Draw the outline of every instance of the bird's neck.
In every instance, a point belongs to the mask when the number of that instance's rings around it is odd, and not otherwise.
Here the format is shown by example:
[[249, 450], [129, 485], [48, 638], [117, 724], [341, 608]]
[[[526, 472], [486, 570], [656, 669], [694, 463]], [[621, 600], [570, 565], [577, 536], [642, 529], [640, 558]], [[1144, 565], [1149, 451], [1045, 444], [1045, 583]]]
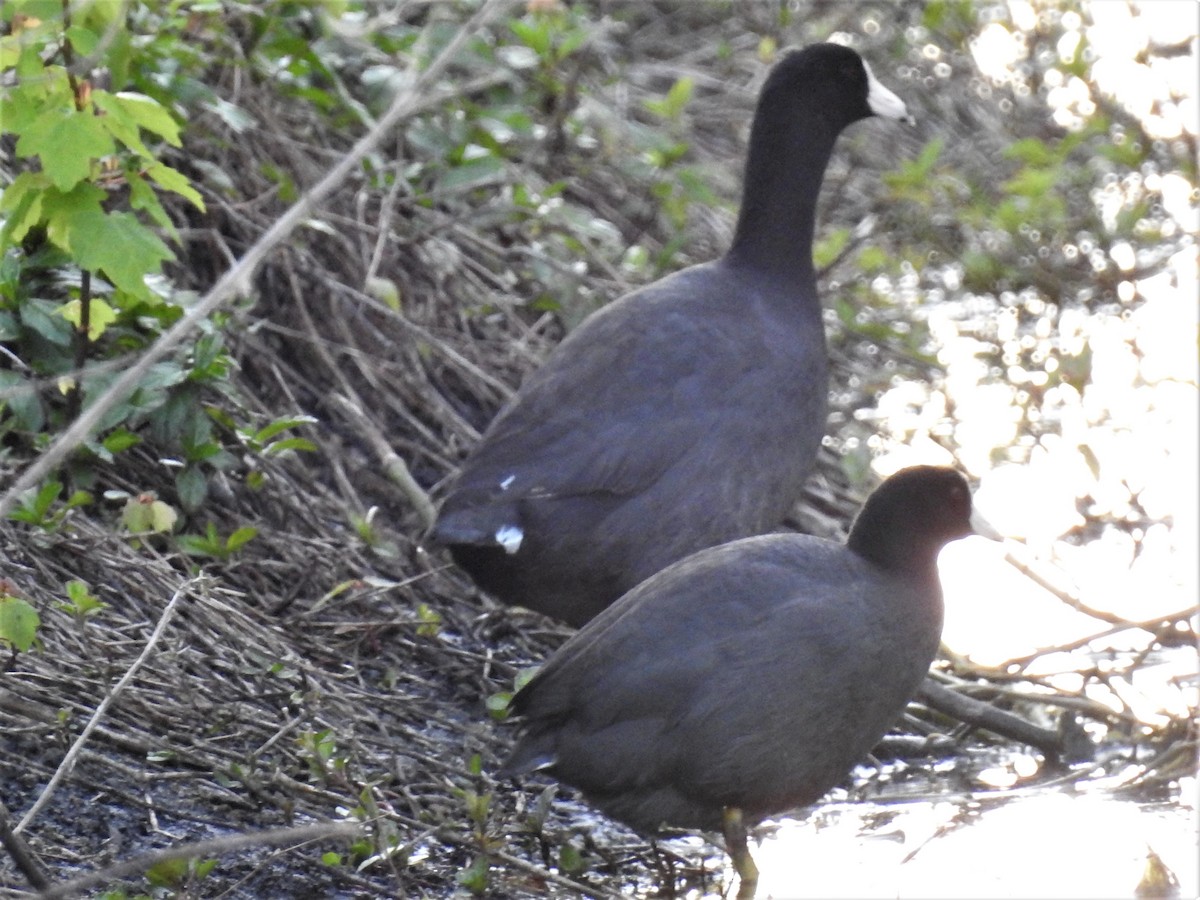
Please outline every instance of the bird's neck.
[[944, 542], [933, 542], [917, 533], [906, 531], [902, 528], [890, 527], [888, 522], [861, 515], [856, 521], [847, 540], [847, 547], [853, 552], [885, 570], [913, 582], [932, 586], [940, 591], [937, 564], [937, 557]]
[[811, 280], [815, 279], [812, 256], [817, 202], [823, 177], [837, 137], [821, 121], [806, 117], [810, 125], [802, 131], [799, 122], [776, 123], [756, 121], [747, 161], [742, 203], [733, 241], [727, 257], [731, 263], [778, 275]]

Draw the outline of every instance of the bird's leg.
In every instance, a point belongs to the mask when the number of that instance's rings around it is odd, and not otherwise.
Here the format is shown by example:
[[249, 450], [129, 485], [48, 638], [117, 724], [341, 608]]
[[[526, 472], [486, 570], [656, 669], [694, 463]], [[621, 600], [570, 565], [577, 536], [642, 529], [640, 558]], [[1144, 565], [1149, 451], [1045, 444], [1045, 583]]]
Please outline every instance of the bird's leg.
[[741, 879], [737, 896], [738, 900], [751, 900], [755, 895], [759, 872], [747, 847], [747, 833], [741, 809], [734, 807], [725, 807], [722, 815], [724, 836], [727, 850], [731, 858], [735, 870]]

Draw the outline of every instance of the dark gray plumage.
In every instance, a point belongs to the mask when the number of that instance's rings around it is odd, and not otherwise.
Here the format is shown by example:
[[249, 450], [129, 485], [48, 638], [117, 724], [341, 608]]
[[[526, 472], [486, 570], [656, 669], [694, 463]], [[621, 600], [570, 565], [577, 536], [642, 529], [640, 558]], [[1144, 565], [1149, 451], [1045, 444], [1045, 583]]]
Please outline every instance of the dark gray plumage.
[[747, 538], [700, 551], [653, 576], [604, 611], [561, 647], [511, 702], [523, 730], [502, 774], [515, 774], [540, 769], [577, 788], [601, 811], [648, 834], [665, 826], [725, 830], [730, 852], [745, 882], [754, 872], [741, 825], [816, 801], [878, 742], [919, 686], [939, 646], [943, 610], [936, 560], [944, 544], [972, 533], [970, 493], [964, 478], [950, 468], [914, 467], [891, 476], [866, 501], [844, 545], [804, 535], [774, 534]]
[[467, 460], [431, 534], [484, 589], [506, 603], [519, 604], [580, 626], [630, 588], [677, 559], [701, 548], [776, 528], [798, 498], [826, 428], [827, 355], [811, 250], [819, 187], [838, 134], [850, 123], [873, 114], [907, 119], [904, 104], [875, 80], [857, 53], [840, 45], [818, 44], [787, 56], [774, 68], [761, 93], [752, 127], [740, 213], [733, 245], [723, 258], [673, 274], [601, 309], [570, 334], [497, 417]]

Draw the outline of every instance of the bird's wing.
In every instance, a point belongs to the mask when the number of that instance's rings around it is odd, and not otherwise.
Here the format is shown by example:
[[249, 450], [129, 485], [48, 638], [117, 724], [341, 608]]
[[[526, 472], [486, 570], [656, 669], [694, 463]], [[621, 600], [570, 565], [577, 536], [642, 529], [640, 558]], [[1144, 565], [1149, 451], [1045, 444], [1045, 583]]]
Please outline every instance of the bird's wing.
[[737, 306], [736, 297], [723, 304], [713, 300], [712, 279], [705, 282], [708, 289], [691, 304], [675, 302], [680, 290], [694, 275], [689, 270], [637, 292], [596, 314], [570, 336], [541, 369], [535, 371], [509, 406], [502, 410], [464, 466], [455, 492], [506, 503], [515, 498], [561, 497], [582, 494], [632, 495], [643, 490], [688, 454], [719, 439], [721, 423], [732, 410], [744, 407], [749, 392], [765, 387], [754, 382], [762, 360], [743, 342], [729, 340], [730, 306]]

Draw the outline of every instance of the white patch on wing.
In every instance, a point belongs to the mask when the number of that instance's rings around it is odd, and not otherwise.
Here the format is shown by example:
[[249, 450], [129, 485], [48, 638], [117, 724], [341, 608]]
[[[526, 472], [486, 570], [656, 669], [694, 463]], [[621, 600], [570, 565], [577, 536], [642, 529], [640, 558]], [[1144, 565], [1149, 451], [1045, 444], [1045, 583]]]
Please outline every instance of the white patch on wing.
[[500, 481], [499, 486], [502, 491], [506, 491], [512, 484], [516, 478], [515, 474], [511, 474]]
[[517, 526], [511, 525], [506, 525], [499, 528], [495, 534], [495, 539], [504, 549], [507, 554], [511, 555], [516, 553], [519, 549], [524, 537], [522, 529]]

